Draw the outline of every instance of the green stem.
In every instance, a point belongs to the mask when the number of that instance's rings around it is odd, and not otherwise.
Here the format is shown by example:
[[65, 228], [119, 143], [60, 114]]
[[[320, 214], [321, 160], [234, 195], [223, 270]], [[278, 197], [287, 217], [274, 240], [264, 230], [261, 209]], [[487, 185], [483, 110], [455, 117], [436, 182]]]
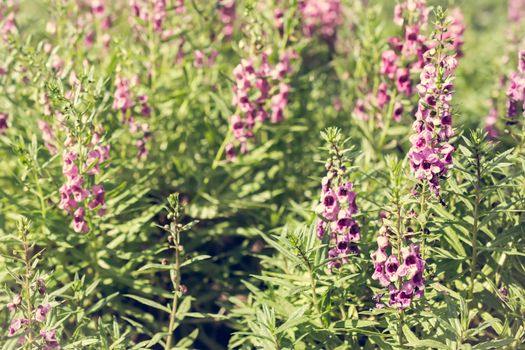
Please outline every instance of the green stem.
[[24, 282], [24, 291], [26, 303], [26, 316], [25, 316], [28, 321], [26, 337], [27, 344], [29, 345], [29, 349], [33, 349], [32, 343], [33, 343], [32, 321], [33, 317], [33, 309], [31, 291], [31, 262], [28, 243], [27, 240], [27, 232], [23, 232], [23, 236], [24, 261], [25, 265]]
[[170, 317], [167, 340], [165, 346], [165, 350], [170, 350], [172, 345], [173, 339], [173, 333], [175, 325], [176, 316], [178, 304], [178, 299], [180, 287], [180, 234], [178, 230], [179, 229], [175, 229], [174, 237], [175, 249], [175, 263], [174, 270], [175, 274], [173, 284], [174, 288], [174, 292]]
[[478, 249], [478, 245], [479, 217], [479, 210], [481, 199], [481, 170], [480, 157], [478, 152], [476, 151], [475, 158], [476, 156], [476, 175], [475, 194], [474, 213], [473, 215], [474, 219], [473, 223], [472, 240], [471, 272], [471, 283], [469, 293], [469, 297], [472, 298], [473, 294], [476, 275], [477, 274], [476, 269]]
[[36, 170], [35, 169], [33, 173], [34, 175], [34, 179], [38, 194], [41, 208], [41, 214], [45, 224], [46, 218], [46, 208], [45, 201], [41, 185], [40, 184], [38, 174]]
[[398, 341], [400, 346], [402, 346], [404, 343], [403, 330], [402, 330], [404, 323], [404, 312], [403, 310], [399, 310], [399, 314], [398, 333]]
[[[402, 230], [401, 211], [401, 205], [399, 195], [396, 191], [396, 214], [397, 220], [396, 224], [397, 246], [397, 255], [398, 261], [401, 261], [401, 253], [403, 238]], [[404, 342], [404, 339], [402, 330], [404, 322], [404, 312], [401, 308], [399, 311], [398, 335], [398, 341], [400, 346], [402, 346]], [[399, 280], [398, 289], [401, 290], [402, 286], [402, 282], [403, 281]]]
[[316, 283], [313, 272], [310, 266], [308, 264], [309, 271], [310, 281], [312, 292], [312, 302], [314, 305], [315, 309], [320, 316], [321, 314], [321, 313], [318, 302], [316, 288]]
[[421, 258], [424, 260], [426, 256], [426, 228], [425, 230], [426, 222], [426, 214], [425, 216], [426, 206], [425, 198], [426, 190], [426, 183], [423, 183], [422, 188], [420, 200], [420, 212], [421, 236]]

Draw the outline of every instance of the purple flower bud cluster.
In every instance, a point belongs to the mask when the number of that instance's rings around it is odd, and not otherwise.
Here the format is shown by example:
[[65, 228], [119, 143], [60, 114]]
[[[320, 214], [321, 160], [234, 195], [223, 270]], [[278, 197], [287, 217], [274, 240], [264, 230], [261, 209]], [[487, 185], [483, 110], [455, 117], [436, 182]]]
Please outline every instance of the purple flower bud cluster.
[[359, 225], [353, 217], [358, 211], [356, 203], [356, 193], [352, 190], [353, 184], [344, 177], [345, 171], [343, 165], [337, 165], [337, 159], [332, 158], [326, 163], [327, 174], [322, 180], [322, 187], [320, 201], [317, 207], [316, 211], [319, 217], [317, 224], [317, 235], [319, 239], [323, 239], [327, 234], [330, 240], [330, 249], [328, 253], [330, 260], [328, 264], [331, 271], [334, 268], [339, 268], [348, 261], [348, 256], [360, 253], [357, 243], [361, 238], [361, 234]]
[[318, 34], [326, 40], [332, 43], [335, 41], [337, 28], [342, 22], [342, 17], [341, 0], [301, 0], [299, 3], [299, 10], [302, 16], [303, 30], [304, 36], [311, 37]]
[[8, 127], [8, 122], [9, 116], [7, 113], [1, 112], [0, 113], [0, 134], [4, 133], [5, 131]]
[[[111, 37], [108, 31], [113, 25], [113, 20], [110, 15], [106, 15], [107, 11], [106, 5], [104, 0], [94, 0], [92, 1], [78, 1], [77, 4], [79, 8], [79, 14], [76, 20], [76, 29], [83, 38], [84, 46], [89, 49], [96, 43], [98, 33], [103, 33], [102, 38], [103, 47], [108, 49], [111, 41]], [[49, 28], [54, 32], [56, 29], [56, 23], [49, 22]]]
[[[394, 36], [389, 39], [390, 48], [382, 53], [379, 71], [383, 81], [379, 84], [377, 91], [367, 93], [366, 97], [357, 100], [354, 110], [356, 118], [367, 121], [373, 115], [379, 127], [383, 127], [383, 116], [390, 103], [394, 102], [390, 117], [396, 122], [400, 121], [404, 111], [404, 107], [401, 101], [402, 96], [409, 97], [413, 94], [413, 84], [411, 74], [420, 70], [424, 63], [424, 53], [428, 50], [427, 37], [420, 32], [427, 27], [429, 9], [426, 6], [425, 0], [408, 0], [395, 6], [394, 13], [394, 22], [403, 28], [403, 33], [401, 37]], [[391, 101], [393, 97], [392, 91], [397, 91], [397, 97], [395, 101]]]
[[[20, 334], [17, 343], [17, 345], [23, 346], [27, 341], [25, 332], [28, 332], [27, 328], [30, 323], [28, 319], [24, 318], [17, 318], [12, 320], [9, 327], [8, 332], [9, 338], [17, 335], [21, 329], [24, 333]], [[43, 346], [41, 349], [59, 349], [60, 347], [59, 343], [56, 337], [56, 330], [45, 330], [41, 329], [40, 332], [41, 339], [36, 339], [41, 341]], [[52, 308], [51, 304], [47, 303], [39, 305], [34, 312], [34, 321], [35, 321], [41, 324], [45, 321], [49, 312]]]
[[[410, 246], [401, 248], [397, 255], [393, 254], [389, 239], [389, 230], [387, 226], [383, 225], [377, 239], [378, 249], [370, 255], [374, 264], [374, 272], [371, 279], [377, 280], [383, 287], [388, 287], [389, 291], [389, 296], [388, 305], [404, 309], [409, 306], [414, 298], [420, 298], [424, 292], [424, 280], [423, 275], [425, 266], [425, 262], [421, 257], [419, 251], [419, 246], [411, 244]], [[376, 307], [381, 308], [385, 306], [378, 300]], [[391, 251], [389, 255], [388, 250]]]
[[427, 27], [429, 10], [426, 5], [426, 0], [408, 0], [395, 6], [394, 15], [394, 22], [398, 25], [403, 27], [404, 37], [393, 37], [389, 38], [390, 49], [382, 53], [380, 69], [380, 73], [390, 81], [393, 81], [396, 89], [399, 93], [407, 96], [411, 96], [413, 92], [413, 86], [411, 78], [411, 72], [421, 69], [425, 63], [424, 54], [429, 48], [426, 42], [428, 38], [420, 32]]
[[206, 54], [201, 50], [195, 50], [194, 55], [194, 67], [196, 68], [200, 68], [209, 67], [213, 66], [218, 55], [218, 51], [214, 49], [212, 49], [206, 58]]
[[451, 15], [447, 19], [447, 31], [443, 33], [443, 40], [449, 42], [453, 51], [456, 53], [455, 57], [459, 58], [463, 57], [462, 49], [464, 42], [464, 33], [465, 29], [464, 18], [463, 14], [460, 8], [456, 7], [451, 11]]
[[[290, 87], [285, 81], [286, 77], [292, 72], [291, 60], [297, 57], [294, 52], [286, 52], [282, 54], [278, 62], [273, 66], [269, 61], [269, 53], [262, 54], [258, 68], [251, 59], [243, 59], [239, 65], [233, 71], [236, 83], [233, 88], [233, 96], [232, 103], [236, 108], [236, 114], [230, 118], [230, 123], [236, 143], [240, 146], [240, 152], [243, 154], [248, 152], [248, 140], [255, 137], [253, 129], [256, 123], [264, 123], [268, 118], [273, 123], [280, 123], [284, 118], [284, 111], [288, 103], [288, 98]], [[236, 158], [236, 146], [231, 143], [226, 146], [226, 158], [231, 161]]]
[[[30, 317], [32, 322], [30, 322], [26, 313], [24, 317], [16, 317], [16, 313], [20, 307], [23, 307], [21, 294], [15, 294], [11, 303], [7, 304], [7, 308], [13, 315], [8, 331], [8, 337], [18, 336], [17, 345], [22, 346], [27, 342], [27, 334], [30, 332], [35, 331], [34, 327], [36, 327], [41, 337], [40, 339], [32, 339], [42, 345], [41, 349], [59, 349], [60, 347], [59, 343], [56, 337], [56, 330], [44, 330], [43, 327], [49, 313], [53, 307], [50, 303], [42, 303], [33, 309]], [[38, 277], [32, 286], [43, 296], [46, 292], [44, 278]], [[30, 327], [34, 329], [29, 329]]]
[[[383, 52], [381, 57], [380, 72], [383, 77], [399, 95], [409, 97], [414, 94], [412, 74], [421, 71], [428, 61], [425, 54], [438, 44], [434, 41], [429, 41], [423, 33], [428, 24], [429, 9], [426, 5], [426, 0], [409, 0], [396, 5], [394, 12], [394, 21], [397, 25], [402, 26], [404, 35], [400, 37], [393, 36], [389, 39], [390, 49]], [[463, 35], [465, 28], [463, 14], [459, 8], [455, 8], [450, 16], [446, 20], [448, 29], [442, 33], [441, 41], [448, 43], [447, 48], [455, 52], [455, 57], [462, 57]], [[388, 86], [380, 86], [377, 99], [377, 105], [381, 110], [384, 106], [384, 101], [389, 101]], [[404, 106], [396, 100], [392, 117], [394, 121], [400, 121]]]
[[[388, 90], [388, 84], [385, 82], [381, 82], [378, 87], [376, 95], [370, 92], [363, 98], [357, 99], [353, 112], [353, 115], [360, 120], [367, 121], [371, 116], [375, 118], [378, 127], [383, 128], [384, 126], [382, 113], [387, 109], [389, 104], [391, 101], [391, 96]], [[399, 101], [395, 101], [392, 112], [392, 119], [397, 122], [400, 122], [404, 109], [403, 104]]]
[[[98, 215], [102, 216], [106, 213], [105, 198], [105, 192], [102, 184], [94, 185], [89, 189], [86, 183], [88, 176], [93, 176], [100, 173], [100, 166], [109, 159], [109, 146], [100, 145], [100, 138], [96, 133], [91, 142], [88, 146], [87, 155], [83, 162], [80, 161], [78, 152], [71, 149], [65, 151], [63, 155], [63, 173], [66, 178], [66, 183], [62, 185], [59, 191], [61, 198], [59, 207], [67, 212], [73, 212], [73, 229], [79, 233], [88, 233], [89, 227], [85, 219], [86, 207], [90, 210], [97, 210]], [[94, 181], [87, 181], [89, 183]]]
[[133, 25], [136, 29], [141, 30], [147, 30], [147, 28], [142, 28], [141, 23], [152, 23], [153, 29], [158, 33], [162, 34], [164, 30], [164, 26], [167, 16], [166, 0], [130, 0], [129, 4], [131, 9], [131, 13], [134, 18], [138, 18], [139, 21], [134, 20]]
[[135, 143], [137, 150], [137, 157], [140, 159], [146, 158], [149, 152], [146, 146], [147, 142], [151, 139], [151, 133], [149, 129], [149, 124], [145, 122], [138, 122], [136, 118], [140, 116], [144, 118], [149, 118], [152, 110], [148, 102], [149, 99], [147, 95], [139, 95], [135, 98], [130, 89], [139, 85], [139, 77], [135, 75], [131, 81], [125, 78], [118, 76], [116, 79], [116, 89], [114, 94], [113, 109], [121, 111], [123, 116], [123, 123], [129, 125], [129, 131], [133, 134], [139, 135]]
[[420, 75], [421, 81], [417, 88], [420, 97], [416, 114], [416, 120], [413, 124], [414, 133], [410, 138], [412, 145], [408, 153], [412, 170], [418, 180], [428, 184], [432, 192], [438, 197], [440, 188], [439, 179], [445, 176], [452, 164], [452, 155], [455, 149], [449, 142], [450, 137], [454, 134], [452, 127], [452, 110], [450, 105], [454, 88], [452, 74], [457, 66], [457, 61], [453, 56], [435, 57], [432, 63], [425, 65]]
[[507, 96], [507, 117], [512, 118], [516, 117], [520, 108], [525, 117], [525, 50], [521, 50], [518, 55], [518, 71], [511, 73], [509, 79], [509, 83], [506, 94]]
[[60, 346], [58, 341], [56, 337], [56, 330], [41, 330], [40, 332], [40, 336], [41, 336], [45, 344], [43, 348], [41, 349], [45, 350], [56, 349], [60, 349]]
[[223, 25], [222, 33], [225, 40], [229, 40], [232, 38], [234, 31], [234, 24], [236, 16], [236, 5], [235, 0], [219, 0], [219, 7], [218, 11], [219, 13], [219, 17]]

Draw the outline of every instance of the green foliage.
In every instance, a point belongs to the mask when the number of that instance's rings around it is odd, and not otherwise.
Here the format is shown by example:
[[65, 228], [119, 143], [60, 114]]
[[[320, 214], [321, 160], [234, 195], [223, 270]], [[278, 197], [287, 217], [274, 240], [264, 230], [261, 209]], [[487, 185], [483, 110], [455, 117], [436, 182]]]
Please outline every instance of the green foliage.
[[[392, 23], [393, 1], [343, 1], [336, 39], [306, 34], [299, 1], [237, 1], [231, 39], [223, 30], [222, 11], [229, 1], [184, 1], [184, 13], [177, 12], [178, 1], [168, 1], [162, 32], [157, 31], [153, 22], [133, 15], [128, 0], [104, 1], [104, 16], [94, 16], [93, 1], [22, 0], [18, 8], [7, 1], [0, 3], [0, 71], [0, 113], [7, 113], [7, 128], [0, 127], [0, 349], [17, 349], [22, 333], [31, 335], [25, 349], [43, 349], [45, 341], [39, 331], [55, 330], [62, 349], [409, 349], [519, 349], [525, 341], [525, 124], [521, 115], [512, 120], [505, 116], [505, 87], [496, 82], [515, 70], [522, 37], [520, 23], [508, 24], [505, 4], [501, 1], [428, 1], [435, 10], [424, 33], [430, 35], [436, 24], [443, 25], [456, 4], [463, 10], [466, 23], [465, 44], [454, 82], [454, 164], [443, 183], [440, 202], [413, 177], [407, 157], [418, 95], [403, 96], [393, 89], [383, 109], [375, 104], [382, 78], [380, 63], [390, 35], [405, 35]], [[248, 152], [229, 162], [226, 147], [234, 136], [230, 120], [237, 111], [231, 102], [236, 81], [232, 70], [245, 58], [258, 62], [266, 51], [273, 66], [284, 52], [293, 52], [287, 102], [282, 123], [257, 122]], [[335, 164], [341, 174], [351, 177], [359, 209], [355, 217], [361, 228], [360, 252], [339, 269], [328, 270], [329, 238], [317, 239], [315, 221], [324, 217], [316, 210], [326, 164]], [[421, 246], [426, 263], [425, 296], [403, 311], [393, 307], [376, 308], [377, 299], [388, 300], [388, 293], [371, 277], [375, 269], [369, 255], [377, 249], [376, 239], [382, 226], [389, 225], [391, 244], [398, 248], [408, 237]], [[66, 183], [63, 154], [75, 149], [85, 188], [104, 186], [106, 215], [97, 215], [101, 205], [86, 210], [87, 233], [74, 232], [74, 212], [61, 209], [61, 186]], [[32, 322], [10, 337], [8, 329], [14, 319], [34, 317], [36, 307], [49, 303], [53, 307], [43, 322]], [[114, 107], [119, 78], [128, 79], [134, 106], [126, 110]], [[479, 130], [491, 106], [498, 112], [497, 139]], [[104, 161], [88, 163], [94, 144], [110, 146], [110, 158]], [[10, 12], [15, 15], [16, 30], [10, 34], [6, 30]], [[6, 306], [16, 299], [21, 293], [23, 303], [13, 313]], [[404, 111], [399, 122], [392, 118], [398, 100]], [[368, 107], [366, 118], [359, 118], [357, 106], [362, 102]], [[151, 112], [143, 113], [139, 96], [146, 96]], [[202, 68], [195, 61], [197, 49], [205, 55]], [[143, 140], [148, 156], [136, 155]], [[420, 75], [413, 73], [414, 90]], [[37, 291], [44, 280], [46, 293]], [[103, 28], [109, 14], [112, 25]]]

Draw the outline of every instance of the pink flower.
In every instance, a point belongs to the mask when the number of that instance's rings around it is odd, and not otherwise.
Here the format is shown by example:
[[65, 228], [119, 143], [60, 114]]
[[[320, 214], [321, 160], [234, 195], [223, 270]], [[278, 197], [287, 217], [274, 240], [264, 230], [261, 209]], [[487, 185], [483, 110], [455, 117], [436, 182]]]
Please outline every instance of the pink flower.
[[43, 305], [38, 305], [38, 306], [35, 311], [35, 320], [39, 322], [44, 322], [48, 314], [52, 307], [51, 304], [48, 303]]
[[394, 79], [397, 69], [397, 54], [392, 50], [387, 50], [382, 53], [381, 62], [380, 72], [383, 76], [384, 75], [390, 79]]
[[233, 161], [236, 159], [236, 155], [235, 146], [232, 144], [230, 143], [225, 146], [225, 151], [228, 161]]
[[384, 271], [384, 264], [379, 264], [379, 263], [375, 265], [375, 269], [373, 275], [372, 274], [372, 279], [379, 281], [380, 284], [384, 287], [388, 286], [390, 284], [390, 280], [389, 279], [386, 275]]
[[334, 192], [330, 189], [327, 193], [325, 193], [322, 199], [323, 212], [323, 216], [327, 219], [331, 221], [336, 219], [339, 213], [340, 209], [339, 202]]
[[236, 16], [236, 7], [235, 0], [221, 0], [219, 8], [219, 17], [223, 25], [223, 35], [226, 40], [228, 40], [232, 37], [234, 30], [234, 23]]
[[399, 122], [401, 121], [401, 117], [404, 109], [402, 103], [398, 101], [396, 101], [394, 105], [393, 114], [393, 119], [395, 122]]
[[359, 253], [359, 248], [357, 243], [361, 238], [360, 226], [352, 216], [358, 211], [355, 200], [356, 195], [352, 190], [353, 186], [351, 182], [343, 180], [343, 176], [339, 175], [333, 176], [334, 173], [340, 173], [336, 169], [334, 164], [328, 161], [326, 167], [328, 174], [322, 179], [322, 183], [320, 201], [316, 211], [321, 218], [317, 222], [317, 237], [322, 240], [329, 232], [330, 244], [332, 247], [329, 251], [329, 258], [331, 259], [328, 264], [330, 272], [334, 268], [338, 268], [348, 261], [348, 255], [354, 255]]
[[7, 304], [7, 307], [10, 312], [15, 312], [19, 304], [20, 306], [22, 299], [22, 298], [20, 294], [19, 293], [14, 295], [12, 302]]
[[383, 82], [379, 85], [378, 89], [377, 98], [377, 104], [380, 109], [382, 109], [385, 105], [389, 103], [390, 99], [390, 97], [388, 93], [388, 88], [387, 83]]
[[378, 248], [376, 251], [371, 254], [371, 257], [374, 263], [377, 264], [382, 264], [386, 261], [388, 257], [384, 249]]
[[410, 70], [407, 68], [399, 68], [396, 72], [396, 87], [399, 92], [409, 96], [412, 94], [412, 85], [410, 77]]
[[443, 35], [443, 40], [452, 40], [452, 48], [457, 52], [457, 57], [463, 57], [462, 47], [464, 43], [463, 35], [465, 30], [464, 17], [462, 12], [460, 8], [456, 7], [451, 11], [451, 15], [448, 19], [449, 24], [447, 30]]
[[131, 97], [131, 93], [129, 87], [129, 82], [126, 78], [116, 77], [116, 84], [117, 88], [114, 94], [113, 109], [118, 110], [125, 112], [133, 106], [133, 102]]
[[358, 99], [355, 104], [354, 110], [353, 112], [356, 118], [363, 121], [367, 121], [369, 118], [364, 101], [362, 99]]
[[41, 329], [40, 334], [40, 335], [43, 339], [45, 343], [45, 348], [44, 346], [43, 350], [57, 349], [61, 348], [56, 337], [56, 331], [54, 330], [50, 330], [46, 331]]
[[9, 331], [8, 333], [10, 337], [16, 334], [24, 325], [28, 324], [29, 321], [26, 319], [13, 319], [9, 327]]
[[421, 258], [419, 254], [419, 246], [411, 246], [408, 248], [404, 247], [401, 251], [403, 258], [403, 263], [399, 268], [398, 275], [402, 277], [406, 276], [407, 278], [412, 279], [417, 272], [423, 272], [424, 270], [425, 262]]
[[396, 298], [396, 302], [400, 309], [404, 309], [408, 307], [410, 304], [414, 296], [414, 286], [411, 281], [409, 281], [404, 283], [400, 291], [397, 293]]
[[94, 15], [98, 17], [104, 16], [105, 8], [103, 1], [101, 0], [93, 0], [91, 3], [91, 10]]
[[337, 26], [342, 23], [342, 13], [340, 0], [303, 0], [299, 2], [299, 10], [302, 14], [303, 26], [303, 32], [305, 36], [311, 37], [317, 32], [326, 40], [333, 43], [335, 39], [336, 31]]
[[379, 235], [377, 239], [377, 242], [379, 249], [383, 250], [387, 248], [389, 245], [389, 241], [387, 236], [385, 235]]
[[59, 190], [61, 198], [59, 205], [59, 208], [68, 212], [75, 208], [77, 206], [77, 202], [75, 200], [70, 187], [66, 184], [63, 184]]
[[[268, 119], [270, 107], [271, 111], [270, 119], [274, 123], [281, 122], [284, 118], [284, 112], [288, 102], [290, 87], [284, 80], [291, 71], [290, 59], [296, 56], [294, 52], [285, 52], [273, 68], [268, 59], [268, 53], [261, 53], [259, 65], [255, 65], [253, 60], [243, 59], [234, 69], [235, 84], [233, 88], [232, 104], [236, 107], [236, 112], [230, 119], [230, 124], [235, 140], [235, 144], [240, 146], [241, 154], [248, 151], [248, 141], [255, 138], [254, 131], [255, 124], [264, 122]], [[234, 152], [230, 149], [230, 155]]]
[[89, 202], [88, 207], [92, 210], [98, 208], [96, 207], [100, 207], [99, 213], [102, 217], [105, 213], [105, 193], [104, 189], [102, 185], [95, 185], [92, 189], [92, 200]]
[[74, 213], [73, 228], [75, 232], [80, 233], [86, 233], [89, 231], [89, 227], [84, 219], [85, 211], [84, 207], [79, 207]]
[[398, 273], [399, 263], [397, 257], [394, 255], [390, 255], [387, 259], [385, 263], [385, 274], [389, 280], [389, 281], [393, 282], [397, 281], [398, 277]]
[[448, 139], [453, 135], [452, 122], [452, 114], [450, 103], [453, 91], [452, 74], [456, 66], [455, 60], [450, 60], [446, 57], [440, 57], [440, 62], [433, 62], [426, 65], [420, 75], [421, 81], [417, 87], [420, 97], [416, 114], [416, 120], [413, 124], [414, 135], [410, 137], [412, 146], [408, 153], [412, 170], [418, 180], [428, 183], [435, 195], [439, 196], [439, 179], [445, 175], [452, 164], [452, 154], [455, 148], [448, 143]]
[[318, 239], [322, 239], [326, 233], [326, 230], [324, 221], [318, 218], [316, 227], [317, 229], [317, 235]]
[[194, 67], [198, 68], [202, 68], [204, 65], [204, 57], [205, 59], [204, 53], [200, 50], [196, 50], [194, 53]]

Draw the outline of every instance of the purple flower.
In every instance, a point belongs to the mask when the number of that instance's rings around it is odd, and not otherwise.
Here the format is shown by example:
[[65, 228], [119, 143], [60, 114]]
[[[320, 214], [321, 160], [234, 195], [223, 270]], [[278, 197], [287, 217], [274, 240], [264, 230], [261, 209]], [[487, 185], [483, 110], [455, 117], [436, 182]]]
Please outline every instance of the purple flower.
[[[403, 260], [403, 264], [400, 264], [396, 255], [392, 254], [387, 257], [387, 250], [389, 246], [388, 238], [387, 234], [388, 230], [387, 226], [382, 226], [377, 240], [378, 248], [371, 256], [374, 266], [373, 280], [377, 280], [383, 287], [389, 287], [389, 305], [403, 309], [410, 305], [414, 297], [419, 298], [424, 294], [424, 280], [423, 276], [425, 264], [425, 261], [421, 259], [418, 246], [412, 244], [408, 247], [402, 247], [400, 252]], [[403, 286], [398, 290], [396, 287], [396, 281]], [[384, 308], [384, 305], [376, 301], [377, 305]]]
[[380, 109], [382, 109], [385, 105], [389, 103], [390, 99], [390, 97], [388, 94], [388, 85], [384, 82], [383, 82], [379, 85], [378, 89], [377, 98], [377, 104]]
[[28, 324], [29, 321], [26, 319], [13, 319], [10, 324], [8, 333], [10, 337], [16, 334], [24, 325]]
[[351, 182], [345, 179], [345, 174], [346, 167], [340, 157], [331, 155], [325, 166], [328, 175], [322, 178], [320, 200], [315, 212], [323, 218], [317, 220], [317, 238], [322, 239], [328, 233], [330, 239], [329, 244], [330, 248], [328, 257], [332, 260], [329, 263], [330, 272], [334, 268], [338, 268], [348, 261], [348, 255], [354, 255], [359, 254], [359, 246], [355, 243], [360, 240], [361, 234], [359, 225], [353, 217], [358, 210], [356, 203], [356, 193], [352, 191], [353, 186]]
[[320, 219], [318, 219], [316, 229], [317, 227], [316, 233], [317, 231], [317, 237], [321, 240], [324, 236], [326, 233], [325, 222]]
[[88, 207], [92, 210], [100, 206], [99, 215], [104, 215], [105, 213], [105, 193], [104, 189], [102, 185], [95, 185], [92, 189], [92, 195], [93, 199], [89, 202]]
[[232, 37], [234, 30], [234, 23], [236, 16], [236, 7], [235, 0], [221, 0], [219, 10], [219, 17], [223, 25], [223, 35], [226, 40], [228, 40]]
[[48, 304], [38, 305], [35, 311], [35, 320], [39, 322], [44, 322], [48, 314], [52, 307], [51, 304], [47, 303]]
[[75, 208], [77, 204], [77, 203], [74, 198], [70, 187], [66, 184], [63, 184], [59, 190], [60, 194], [60, 199], [59, 208], [68, 212]]
[[388, 286], [390, 284], [390, 280], [389, 279], [386, 275], [384, 269], [385, 271], [385, 267], [384, 264], [377, 264], [376, 263], [374, 272], [371, 279], [378, 280], [380, 284], [384, 287]]
[[404, 309], [408, 307], [411, 303], [412, 300], [414, 296], [414, 287], [413, 282], [409, 281], [404, 283], [402, 287], [399, 291], [396, 296], [396, 301], [400, 309]]
[[45, 280], [41, 277], [38, 277], [36, 280], [36, 286], [38, 291], [40, 295], [44, 295], [46, 292]]
[[22, 299], [21, 295], [19, 293], [14, 295], [12, 302], [7, 304], [7, 307], [10, 312], [15, 312], [18, 306], [21, 303]]
[[9, 115], [6, 113], [0, 112], [0, 134], [4, 133], [4, 132], [8, 127], [7, 120], [8, 122]]
[[114, 99], [112, 107], [116, 110], [122, 110], [120, 111], [125, 112], [129, 109], [134, 105], [131, 94], [129, 86], [129, 82], [126, 78], [118, 77], [116, 79], [116, 84], [117, 88], [114, 94]]
[[403, 93], [409, 97], [412, 93], [412, 85], [410, 77], [410, 70], [407, 68], [399, 68], [396, 72], [396, 87], [398, 91], [398, 92]]
[[399, 268], [398, 275], [402, 277], [406, 276], [406, 277], [410, 279], [414, 277], [416, 273], [421, 272], [424, 270], [425, 263], [421, 258], [419, 254], [419, 247], [411, 245], [409, 248], [405, 247], [401, 251], [403, 258], [403, 264]]
[[296, 57], [296, 54], [292, 52], [285, 52], [280, 58], [279, 62], [273, 67], [269, 62], [267, 52], [261, 54], [258, 66], [255, 66], [254, 61], [244, 59], [237, 65], [233, 71], [235, 82], [233, 90], [232, 104], [236, 107], [237, 111], [230, 119], [230, 124], [237, 145], [240, 145], [241, 153], [245, 153], [248, 149], [248, 140], [254, 139], [254, 127], [257, 122], [262, 123], [266, 121], [270, 115], [270, 120], [274, 123], [280, 123], [284, 118], [284, 112], [288, 102], [288, 98], [290, 87], [284, 80], [291, 71], [290, 59]]
[[336, 30], [337, 26], [342, 23], [342, 13], [340, 0], [301, 0], [299, 3], [299, 10], [302, 15], [303, 27], [303, 34], [308, 37], [310, 37], [318, 33], [326, 40], [331, 43], [335, 40]]
[[337, 197], [335, 193], [330, 189], [328, 192], [324, 193], [324, 196], [322, 197], [323, 215], [325, 218], [331, 221], [336, 219], [337, 218], [340, 211], [340, 205]]
[[61, 347], [60, 346], [56, 337], [56, 331], [54, 330], [50, 330], [46, 331], [41, 329], [40, 334], [40, 335], [43, 339], [45, 343], [45, 345], [44, 350], [49, 349], [58, 349]]
[[450, 103], [453, 91], [452, 74], [457, 65], [455, 59], [447, 57], [439, 57], [439, 62], [432, 62], [424, 66], [423, 70], [420, 75], [421, 81], [417, 88], [420, 96], [416, 118], [413, 127], [415, 134], [410, 137], [412, 146], [408, 153], [412, 170], [418, 180], [428, 183], [430, 188], [435, 195], [439, 197], [439, 179], [443, 177], [452, 165], [452, 155], [455, 148], [448, 143], [449, 138], [453, 136], [452, 121], [452, 113]]
[[385, 274], [389, 281], [392, 282], [397, 281], [398, 277], [398, 273], [399, 263], [397, 257], [394, 255], [390, 255], [387, 259], [385, 263]]
[[396, 101], [394, 105], [393, 114], [393, 120], [397, 122], [399, 122], [401, 121], [401, 117], [403, 113], [403, 106], [400, 101]]
[[89, 227], [84, 219], [85, 211], [84, 207], [79, 207], [74, 213], [73, 228], [75, 232], [80, 233], [86, 233], [89, 231]]
[[380, 73], [390, 79], [394, 79], [397, 69], [397, 61], [398, 57], [394, 50], [388, 50], [383, 52], [381, 58], [381, 62]]

